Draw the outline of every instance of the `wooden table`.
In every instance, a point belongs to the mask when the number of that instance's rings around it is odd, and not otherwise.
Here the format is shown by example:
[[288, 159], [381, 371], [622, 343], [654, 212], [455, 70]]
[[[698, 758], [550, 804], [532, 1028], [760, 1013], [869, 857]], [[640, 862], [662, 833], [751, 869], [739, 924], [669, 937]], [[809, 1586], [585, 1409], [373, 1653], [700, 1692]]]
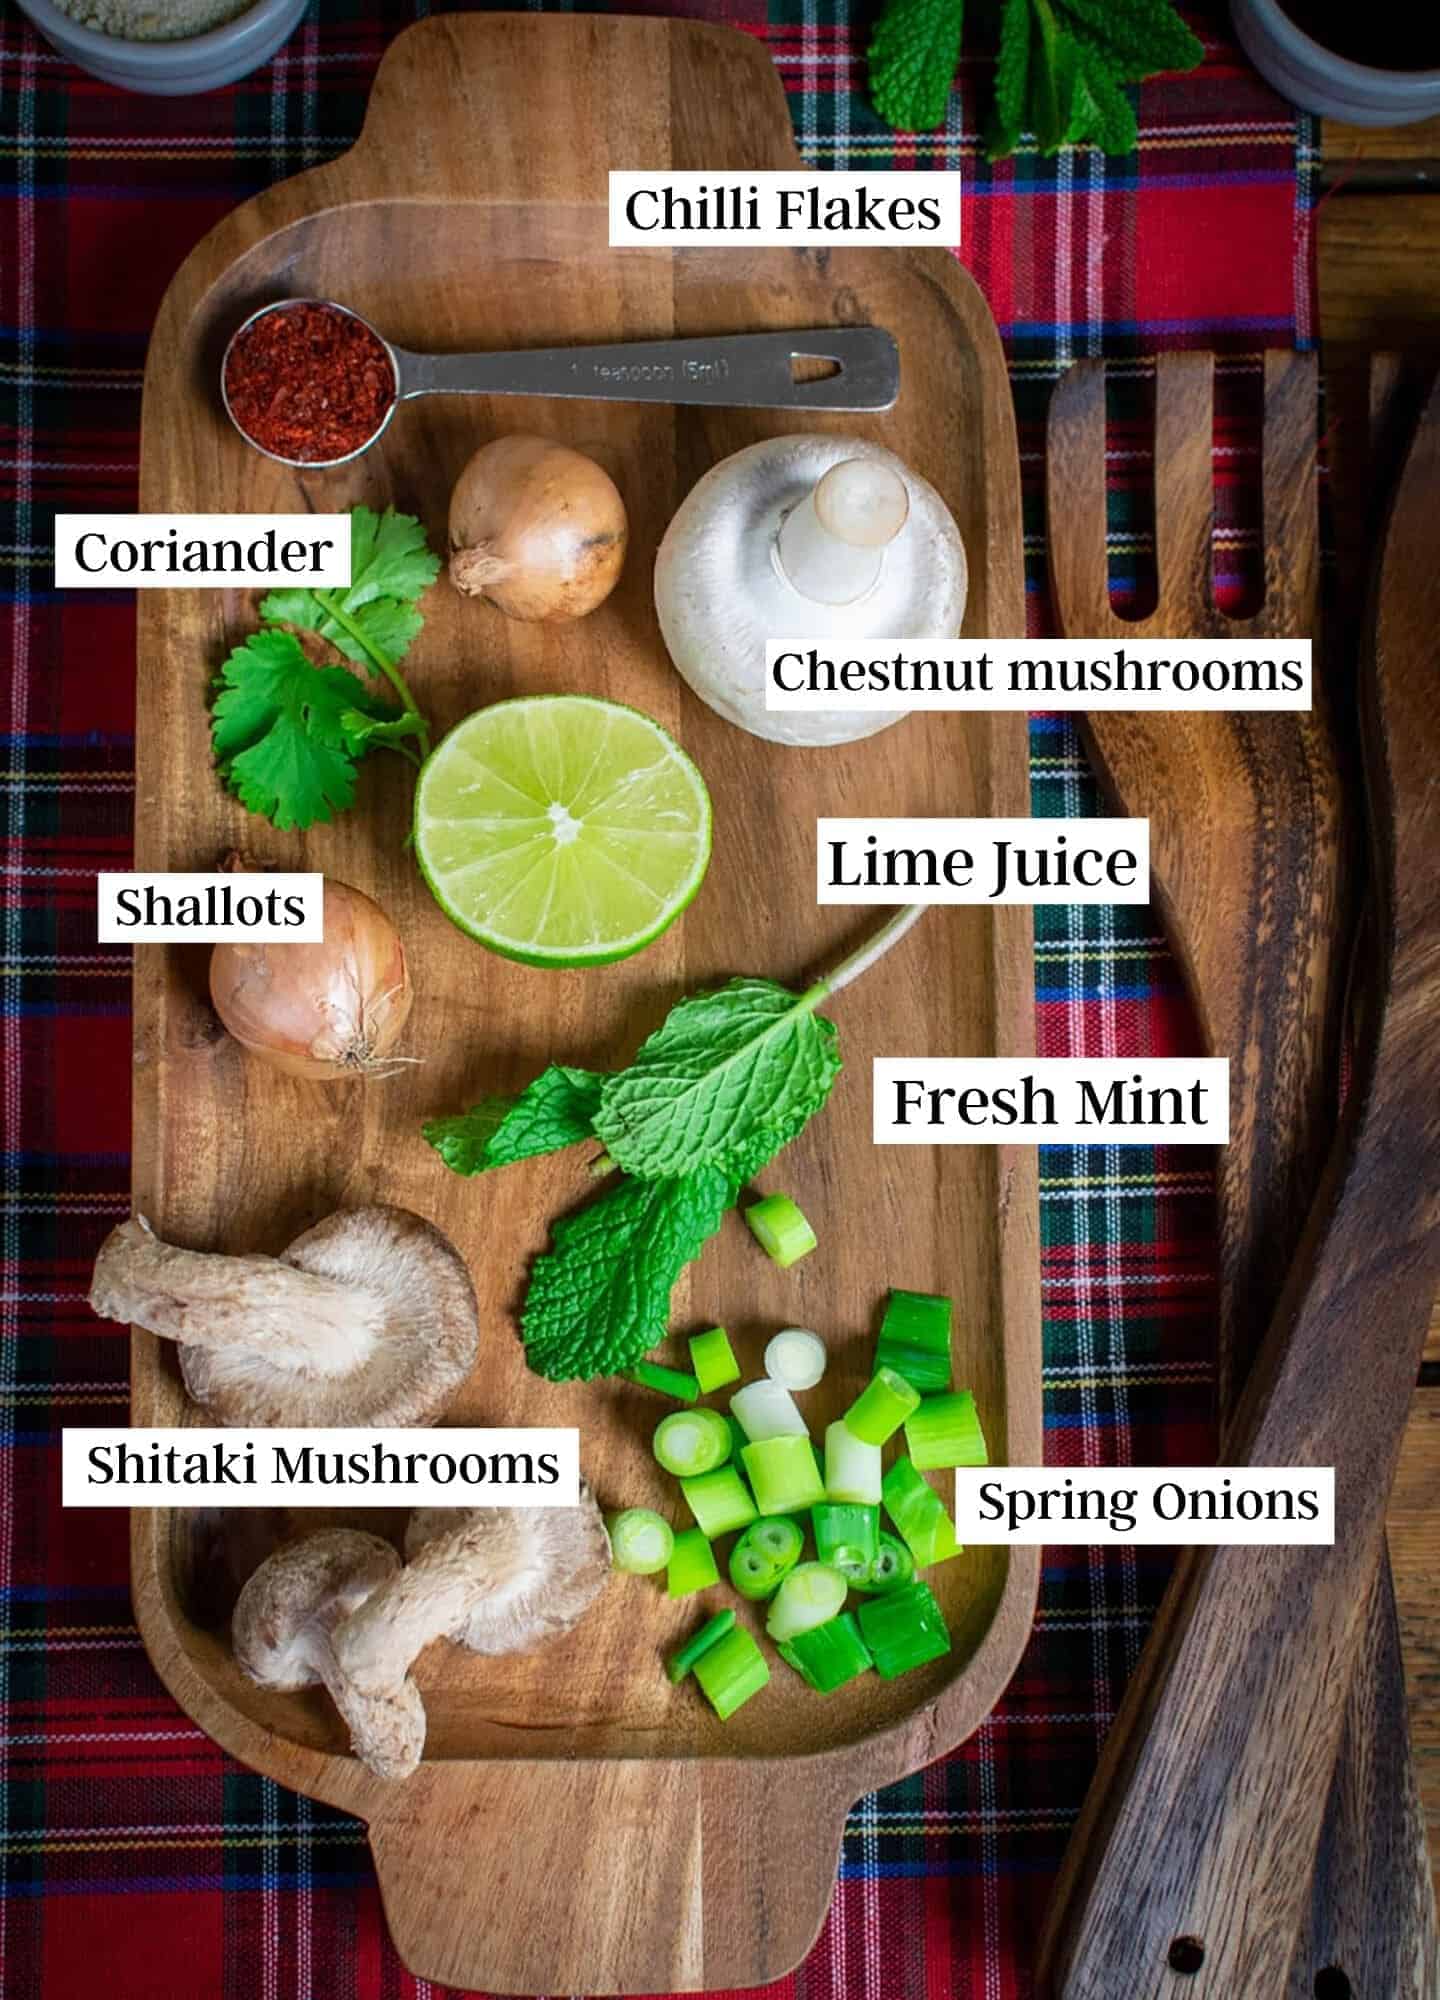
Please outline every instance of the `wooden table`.
[[[1356, 431], [1364, 418], [1358, 390], [1365, 355], [1383, 347], [1440, 366], [1440, 119], [1392, 131], [1367, 131], [1326, 122], [1321, 136], [1323, 199], [1317, 213], [1320, 330], [1330, 399], [1329, 430], [1339, 558], [1352, 571], [1365, 560], [1368, 542], [1352, 472]], [[1440, 1316], [1436, 1311], [1389, 1516], [1390, 1540], [1409, 1684], [1411, 1725], [1440, 1889]]]

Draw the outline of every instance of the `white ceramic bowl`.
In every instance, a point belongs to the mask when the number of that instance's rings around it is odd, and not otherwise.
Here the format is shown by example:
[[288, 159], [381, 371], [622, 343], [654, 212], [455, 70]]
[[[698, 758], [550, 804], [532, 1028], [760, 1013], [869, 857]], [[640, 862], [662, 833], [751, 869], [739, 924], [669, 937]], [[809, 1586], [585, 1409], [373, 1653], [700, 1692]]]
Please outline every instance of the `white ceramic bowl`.
[[306, 0], [258, 0], [246, 12], [212, 30], [188, 38], [168, 41], [137, 41], [107, 35], [81, 25], [49, 0], [17, 0], [18, 5], [52, 47], [90, 73], [117, 86], [148, 94], [183, 95], [207, 91], [235, 81], [265, 63], [291, 35], [305, 10]]
[[[1386, 70], [1351, 61], [1323, 47], [1294, 23], [1276, 0], [1232, 0], [1231, 10], [1238, 39], [1249, 59], [1278, 92], [1305, 110], [1352, 124], [1377, 127], [1412, 123], [1440, 112], [1440, 70]], [[1433, 7], [1435, 0], [1402, 0], [1416, 8]]]

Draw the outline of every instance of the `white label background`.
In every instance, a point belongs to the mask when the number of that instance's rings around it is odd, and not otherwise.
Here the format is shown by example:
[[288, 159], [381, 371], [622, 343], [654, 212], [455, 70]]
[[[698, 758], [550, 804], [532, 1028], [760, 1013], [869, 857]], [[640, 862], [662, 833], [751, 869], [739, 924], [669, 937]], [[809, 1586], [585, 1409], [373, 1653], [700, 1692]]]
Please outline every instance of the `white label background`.
[[[960, 175], [958, 171], [876, 172], [822, 171], [611, 171], [609, 178], [609, 247], [873, 247], [929, 245], [953, 249], [959, 247], [961, 227]], [[908, 201], [931, 200], [939, 203], [940, 221], [933, 228], [914, 212], [904, 229], [858, 228], [829, 230], [778, 226], [777, 191], [807, 191], [813, 188], [824, 198], [846, 197], [858, 209], [862, 190], [884, 204], [897, 197]], [[694, 202], [704, 190], [730, 189], [757, 190], [760, 226], [754, 229], [643, 228], [628, 220], [625, 207], [632, 193], [656, 191], [661, 195], [668, 188]]]
[[[1134, 1545], [1176, 1546], [1225, 1545], [1328, 1545], [1334, 1542], [1334, 1473], [1332, 1467], [1144, 1467], [1084, 1468], [1047, 1466], [962, 1468], [954, 1474], [956, 1535], [963, 1545], [1047, 1545], [1051, 1546]], [[1312, 1493], [1319, 1509], [1315, 1521], [1160, 1520], [1153, 1507], [1157, 1490], [1177, 1484], [1188, 1492], [1223, 1494], [1228, 1481], [1232, 1497], [1242, 1491]], [[987, 1520], [980, 1515], [980, 1491], [989, 1483], [1016, 1490], [1019, 1496], [1055, 1492], [1054, 1519], [1033, 1518], [1010, 1530], [1007, 1519]], [[1118, 1493], [1134, 1501], [1135, 1526], [1124, 1533], [1099, 1520], [1063, 1520], [1059, 1510], [1065, 1493], [1103, 1495], [1108, 1499]]]
[[[1229, 1142], [1228, 1059], [1119, 1059], [875, 1057], [873, 1064], [873, 1138], [875, 1145], [1020, 1144], [1099, 1146], [1129, 1144], [1211, 1145]], [[1055, 1093], [1055, 1124], [962, 1124], [951, 1106], [942, 1107], [943, 1123], [931, 1127], [926, 1103], [902, 1126], [892, 1122], [896, 1080], [919, 1082], [924, 1089], [983, 1090], [1018, 1087], [1027, 1075]], [[1207, 1086], [1205, 1121], [1200, 1126], [1162, 1127], [1149, 1124], [1080, 1124], [1079, 1084], [1087, 1081], [1102, 1093], [1117, 1081], [1128, 1086], [1138, 1076], [1142, 1090], [1177, 1087], [1186, 1092], [1196, 1080]]]

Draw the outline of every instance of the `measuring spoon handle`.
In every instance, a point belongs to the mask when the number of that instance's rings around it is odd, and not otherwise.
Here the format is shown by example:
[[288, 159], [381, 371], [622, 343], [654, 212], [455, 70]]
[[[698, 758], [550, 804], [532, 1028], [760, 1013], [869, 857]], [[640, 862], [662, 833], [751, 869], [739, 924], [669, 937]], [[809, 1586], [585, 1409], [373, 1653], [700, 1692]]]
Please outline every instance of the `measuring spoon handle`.
[[543, 396], [661, 404], [830, 411], [888, 410], [895, 402], [899, 385], [899, 356], [895, 339], [881, 327], [868, 326], [688, 338], [490, 353], [423, 354], [396, 348], [401, 399], [432, 393]]

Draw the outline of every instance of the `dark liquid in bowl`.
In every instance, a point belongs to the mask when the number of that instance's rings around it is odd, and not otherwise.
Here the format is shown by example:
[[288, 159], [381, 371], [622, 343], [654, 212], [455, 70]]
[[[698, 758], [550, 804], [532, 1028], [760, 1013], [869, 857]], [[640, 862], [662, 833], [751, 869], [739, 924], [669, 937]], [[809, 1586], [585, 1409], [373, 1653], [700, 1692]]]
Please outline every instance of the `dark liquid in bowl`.
[[1284, 12], [1301, 30], [1326, 49], [1353, 62], [1381, 69], [1420, 71], [1440, 68], [1440, 10], [1429, 0], [1382, 0], [1367, 8], [1356, 8], [1352, 0], [1279, 0]]

